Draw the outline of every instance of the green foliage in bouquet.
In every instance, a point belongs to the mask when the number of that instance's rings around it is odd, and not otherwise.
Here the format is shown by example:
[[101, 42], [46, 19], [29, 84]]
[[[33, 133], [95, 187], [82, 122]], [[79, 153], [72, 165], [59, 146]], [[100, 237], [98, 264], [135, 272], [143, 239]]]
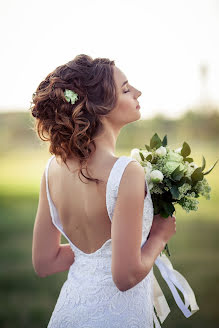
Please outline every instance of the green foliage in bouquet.
[[[190, 146], [185, 141], [182, 146], [182, 147], [172, 151], [167, 145], [167, 135], [165, 135], [162, 141], [156, 132], [150, 140], [150, 145], [145, 145], [145, 149], [140, 149], [136, 148], [131, 150], [131, 156], [139, 161], [144, 168], [146, 177], [151, 195], [154, 211], [154, 215], [159, 214], [165, 218], [172, 216], [175, 210], [175, 204], [179, 204], [187, 212], [198, 209], [198, 197], [203, 196], [209, 200], [211, 189], [205, 177], [205, 175], [209, 174], [217, 163], [218, 159], [211, 168], [204, 172], [206, 161], [203, 155], [202, 160], [202, 166], [200, 167], [194, 162], [192, 157], [189, 157], [191, 153]], [[170, 256], [168, 246], [166, 244], [165, 249], [168, 255]]]
[[167, 135], [165, 135], [162, 141], [156, 132], [150, 140], [150, 145], [145, 145], [145, 150], [140, 149], [139, 152], [141, 165], [144, 167], [148, 184], [152, 198], [154, 209], [154, 215], [159, 214], [165, 218], [173, 214], [175, 210], [174, 204], [179, 203], [182, 208], [188, 212], [192, 210], [197, 210], [198, 201], [195, 199], [202, 195], [207, 199], [210, 199], [210, 193], [211, 189], [205, 177], [204, 176], [210, 173], [218, 162], [218, 159], [211, 168], [205, 172], [204, 171], [206, 163], [204, 156], [202, 158], [202, 166], [200, 167], [194, 163], [193, 158], [188, 156], [192, 153], [190, 147], [185, 141], [180, 149], [172, 150], [167, 146]]

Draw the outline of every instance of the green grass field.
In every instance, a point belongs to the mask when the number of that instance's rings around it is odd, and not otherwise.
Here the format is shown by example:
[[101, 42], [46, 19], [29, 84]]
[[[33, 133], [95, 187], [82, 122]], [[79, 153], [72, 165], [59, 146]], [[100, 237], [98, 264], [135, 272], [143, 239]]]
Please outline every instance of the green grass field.
[[[12, 152], [1, 159], [0, 182], [0, 252], [1, 256], [0, 275], [0, 297], [1, 301], [0, 314], [0, 327], [5, 328], [13, 327], [20, 328], [31, 328], [46, 327], [61, 287], [67, 276], [67, 272], [58, 274], [45, 278], [37, 277], [32, 267], [31, 254], [33, 226], [37, 207], [40, 179], [47, 161], [50, 156], [45, 150], [37, 151], [28, 152]], [[180, 271], [187, 279], [194, 291], [200, 310], [187, 320], [174, 303], [170, 292], [155, 267], [154, 271], [163, 290], [172, 311], [162, 326], [168, 328], [185, 328], [189, 327], [196, 328], [208, 327], [213, 328], [219, 327], [219, 318], [218, 305], [219, 287], [218, 283], [219, 273], [219, 252], [218, 239], [219, 231], [218, 210], [219, 192], [217, 187], [219, 174], [219, 163], [212, 172], [206, 176], [212, 188], [211, 200], [200, 199], [199, 211], [188, 214], [184, 211], [177, 208], [177, 232], [169, 243], [172, 263], [175, 269]], [[205, 147], [203, 152], [207, 160], [207, 168], [211, 166], [217, 159], [213, 149]], [[193, 159], [200, 165], [202, 151], [196, 150], [197, 156]], [[116, 156], [129, 155], [129, 151], [118, 151]]]

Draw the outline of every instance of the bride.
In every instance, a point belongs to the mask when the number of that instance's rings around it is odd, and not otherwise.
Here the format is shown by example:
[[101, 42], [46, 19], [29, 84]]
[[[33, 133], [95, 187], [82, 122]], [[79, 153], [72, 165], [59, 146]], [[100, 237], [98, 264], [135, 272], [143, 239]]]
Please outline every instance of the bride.
[[[41, 277], [68, 270], [68, 277], [64, 283], [47, 327], [104, 328], [134, 327], [145, 328], [160, 327], [154, 311], [153, 300], [153, 264], [167, 242], [176, 232], [175, 216], [164, 219], [159, 215], [154, 216], [152, 202], [143, 168], [135, 159], [127, 156], [115, 157], [115, 151], [117, 138], [122, 127], [139, 119], [141, 115], [138, 99], [142, 93], [129, 83], [124, 73], [111, 61], [106, 58], [93, 59], [89, 56], [82, 54], [77, 56], [71, 61], [58, 67], [41, 82], [33, 96], [31, 112], [35, 120], [36, 132], [41, 139], [49, 142], [49, 151], [52, 155], [49, 159], [42, 175], [38, 207], [35, 220], [33, 235], [32, 256], [33, 266], [37, 274]], [[68, 244], [60, 244], [61, 233], [67, 240]]]

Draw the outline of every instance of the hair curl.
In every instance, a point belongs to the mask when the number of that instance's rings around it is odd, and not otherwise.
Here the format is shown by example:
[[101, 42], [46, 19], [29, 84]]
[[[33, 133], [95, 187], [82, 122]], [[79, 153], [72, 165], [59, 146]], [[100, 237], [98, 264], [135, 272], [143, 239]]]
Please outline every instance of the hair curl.
[[[90, 155], [96, 151], [96, 145], [94, 139], [97, 134], [103, 130], [103, 125], [101, 121], [101, 116], [107, 115], [115, 106], [117, 101], [117, 94], [113, 71], [114, 62], [106, 58], [99, 58], [93, 59], [89, 56], [84, 54], [80, 54], [66, 64], [59, 66], [44, 79], [39, 85], [33, 96], [32, 104], [30, 108], [32, 116], [36, 118], [35, 125], [35, 129], [38, 135], [41, 140], [50, 142], [49, 151], [52, 154], [59, 155], [66, 165], [67, 158], [75, 158], [79, 159], [80, 167], [78, 175], [80, 179], [80, 173], [87, 179], [99, 183], [100, 180], [92, 178], [87, 169], [87, 161]], [[75, 104], [68, 103], [65, 98], [64, 93], [65, 89], [69, 89], [75, 91], [78, 95], [78, 99]], [[89, 177], [85, 176], [82, 171], [82, 167], [84, 163]]]

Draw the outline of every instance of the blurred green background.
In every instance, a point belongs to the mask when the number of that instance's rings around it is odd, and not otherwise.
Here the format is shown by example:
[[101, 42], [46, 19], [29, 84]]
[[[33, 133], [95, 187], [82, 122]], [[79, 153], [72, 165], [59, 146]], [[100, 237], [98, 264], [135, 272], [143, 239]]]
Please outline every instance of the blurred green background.
[[[67, 276], [67, 272], [58, 274], [45, 278], [39, 278], [33, 270], [31, 257], [32, 233], [38, 202], [38, 196], [41, 177], [47, 161], [51, 155], [48, 151], [48, 146], [39, 141], [32, 130], [33, 122], [29, 113], [12, 113], [0, 113], [0, 240], [0, 253], [1, 257], [0, 274], [0, 327], [4, 328], [15, 327], [19, 328], [32, 327], [46, 327], [57, 299], [61, 287]], [[217, 164], [213, 171], [206, 177], [212, 189], [210, 201], [200, 198], [199, 211], [187, 213], [179, 208], [176, 208], [177, 232], [169, 243], [172, 263], [175, 269], [181, 272], [194, 290], [200, 310], [191, 317], [186, 319], [176, 305], [169, 290], [155, 267], [154, 271], [166, 297], [172, 311], [162, 326], [170, 328], [203, 327], [219, 328], [218, 298], [219, 294], [219, 247], [218, 243], [219, 227], [218, 213], [219, 191], [218, 187], [219, 175], [219, 164]], [[117, 142], [116, 151], [116, 156], [129, 155], [132, 148], [143, 148], [155, 132], [162, 138], [166, 133], [168, 137], [168, 145], [174, 148], [180, 147], [184, 141], [188, 142], [192, 150], [191, 154], [197, 164], [201, 164], [203, 154], [207, 160], [207, 170], [219, 157], [219, 113], [218, 109], [210, 111], [196, 110], [190, 109], [181, 118], [174, 120], [159, 115], [151, 119], [137, 121], [129, 124], [122, 129]]]

